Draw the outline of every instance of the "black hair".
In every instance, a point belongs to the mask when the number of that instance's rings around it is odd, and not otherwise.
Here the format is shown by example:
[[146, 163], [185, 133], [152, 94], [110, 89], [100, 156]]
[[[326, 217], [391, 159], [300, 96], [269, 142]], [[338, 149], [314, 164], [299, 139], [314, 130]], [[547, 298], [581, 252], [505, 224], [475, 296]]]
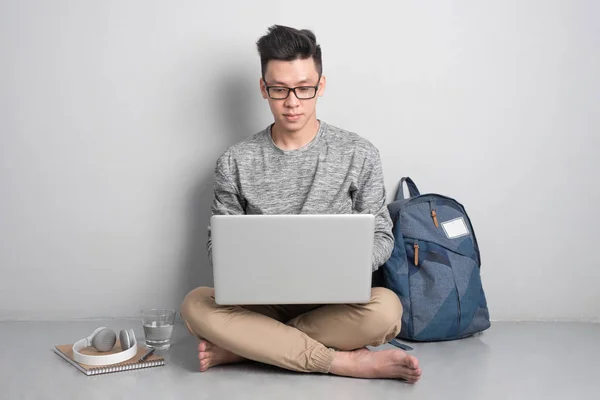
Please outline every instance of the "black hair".
[[261, 71], [264, 80], [268, 62], [272, 60], [291, 61], [298, 59], [307, 59], [311, 57], [314, 61], [317, 70], [320, 77], [322, 74], [322, 62], [321, 47], [317, 44], [315, 34], [311, 31], [307, 29], [300, 30], [286, 26], [274, 25], [268, 28], [268, 33], [260, 38], [257, 42], [257, 46], [261, 61]]

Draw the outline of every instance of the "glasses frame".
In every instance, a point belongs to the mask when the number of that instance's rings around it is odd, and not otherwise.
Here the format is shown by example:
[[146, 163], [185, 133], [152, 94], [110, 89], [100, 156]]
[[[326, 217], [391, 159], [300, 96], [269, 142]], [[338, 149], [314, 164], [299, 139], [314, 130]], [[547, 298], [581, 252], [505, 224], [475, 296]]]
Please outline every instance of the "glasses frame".
[[[291, 88], [290, 87], [275, 85], [269, 86], [263, 76], [263, 79], [268, 97], [274, 100], [284, 100], [288, 98], [293, 91], [295, 97], [299, 100], [307, 100], [314, 99], [317, 95], [320, 84], [321, 75], [319, 75], [318, 82], [315, 86], [308, 86], [304, 85]], [[282, 98], [276, 98], [272, 97], [269, 91], [270, 88], [280, 88], [288, 90], [286, 97]], [[302, 98], [298, 97], [297, 92], [296, 94], [296, 89], [300, 89], [303, 88], [311, 88], [315, 89], [314, 95], [311, 97]]]

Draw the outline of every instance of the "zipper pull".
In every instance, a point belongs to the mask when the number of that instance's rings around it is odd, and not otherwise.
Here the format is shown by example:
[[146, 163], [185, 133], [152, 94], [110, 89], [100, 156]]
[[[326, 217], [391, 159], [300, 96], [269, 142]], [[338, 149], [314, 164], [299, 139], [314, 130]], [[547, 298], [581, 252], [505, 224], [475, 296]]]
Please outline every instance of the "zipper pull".
[[432, 210], [431, 213], [435, 227], [438, 228], [439, 226], [437, 216], [437, 214], [435, 210]]
[[414, 265], [418, 265], [419, 257], [419, 246], [417, 242], [415, 242], [414, 245]]
[[431, 212], [431, 216], [433, 220], [434, 224], [436, 228], [439, 228], [438, 219], [437, 220], [437, 215], [434, 204], [434, 200], [429, 200]]

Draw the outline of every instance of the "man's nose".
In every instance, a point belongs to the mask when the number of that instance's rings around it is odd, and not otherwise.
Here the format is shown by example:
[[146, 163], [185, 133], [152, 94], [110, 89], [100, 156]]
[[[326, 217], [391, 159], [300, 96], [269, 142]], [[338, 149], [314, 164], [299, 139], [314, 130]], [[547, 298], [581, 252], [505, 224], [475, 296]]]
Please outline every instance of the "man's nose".
[[290, 90], [289, 96], [286, 99], [284, 105], [288, 107], [295, 107], [299, 105], [300, 101], [296, 96], [295, 92]]

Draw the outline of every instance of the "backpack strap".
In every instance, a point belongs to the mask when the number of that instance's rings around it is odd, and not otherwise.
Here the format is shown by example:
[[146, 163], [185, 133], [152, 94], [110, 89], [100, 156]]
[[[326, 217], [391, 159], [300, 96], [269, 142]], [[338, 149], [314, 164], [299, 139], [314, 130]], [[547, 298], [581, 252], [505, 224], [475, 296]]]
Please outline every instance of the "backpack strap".
[[400, 348], [406, 351], [410, 351], [414, 350], [412, 347], [406, 344], [401, 342], [396, 338], [395, 338], [388, 342], [388, 343], [395, 346]]
[[403, 177], [400, 181], [395, 200], [404, 200], [403, 185], [405, 181], [407, 185], [409, 190], [410, 197], [414, 197], [420, 195], [420, 193], [416, 185], [410, 177]]

